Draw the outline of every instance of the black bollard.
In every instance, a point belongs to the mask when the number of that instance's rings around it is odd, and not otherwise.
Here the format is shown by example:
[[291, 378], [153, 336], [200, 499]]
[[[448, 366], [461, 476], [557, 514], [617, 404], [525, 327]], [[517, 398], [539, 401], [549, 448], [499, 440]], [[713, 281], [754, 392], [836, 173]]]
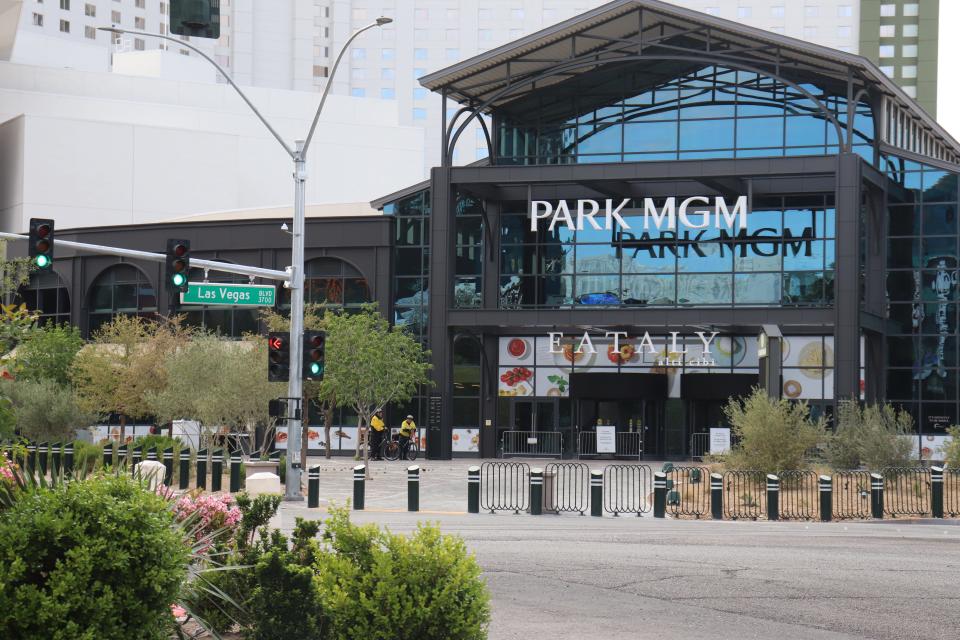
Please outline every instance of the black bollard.
[[102, 463], [104, 469], [110, 468], [114, 466], [113, 458], [114, 454], [114, 450], [112, 441], [107, 441], [103, 446], [103, 454]]
[[530, 515], [541, 515], [543, 506], [543, 469], [535, 468], [530, 471]]
[[51, 460], [51, 476], [57, 476], [61, 474], [62, 470], [62, 443], [53, 443], [51, 446], [51, 452], [50, 456]]
[[468, 504], [467, 511], [474, 514], [479, 513], [480, 501], [480, 467], [471, 465], [468, 469]]
[[712, 473], [710, 477], [711, 501], [711, 515], [714, 520], [723, 520], [723, 478], [721, 473]]
[[138, 465], [142, 462], [143, 456], [142, 448], [134, 445], [132, 452], [130, 468], [132, 474], [136, 474], [138, 469]]
[[207, 486], [207, 461], [208, 453], [207, 449], [202, 449], [198, 451], [196, 465], [197, 469], [196, 476], [197, 474], [196, 483], [197, 488], [206, 490]]
[[666, 505], [666, 474], [662, 471], [654, 473], [654, 518], [664, 518]]
[[38, 445], [37, 449], [40, 475], [42, 476], [46, 476], [48, 468], [48, 459], [49, 445], [47, 442], [43, 442]]
[[125, 443], [118, 448], [117, 460], [115, 466], [118, 476], [121, 470], [125, 470], [126, 466], [128, 463], [128, 447]]
[[356, 465], [353, 471], [354, 484], [353, 491], [353, 506], [354, 510], [363, 510], [365, 505], [365, 473], [366, 469], [365, 465]]
[[591, 516], [596, 517], [603, 517], [603, 471], [599, 470], [591, 470], [590, 475], [590, 489], [591, 511]]
[[308, 469], [308, 508], [319, 508], [320, 467], [319, 464]]
[[158, 461], [157, 451], [156, 447], [151, 448], [146, 448], [146, 460], [151, 461]]
[[413, 465], [408, 467], [408, 511], [413, 512], [419, 511], [420, 469], [418, 465]]
[[930, 469], [931, 479], [931, 513], [934, 518], [944, 518], [944, 469], [933, 465]]
[[242, 459], [238, 451], [234, 451], [230, 456], [230, 493], [238, 493], [241, 489], [241, 469]]
[[189, 488], [190, 474], [190, 462], [191, 452], [189, 448], [185, 449], [181, 449], [179, 453], [179, 464], [178, 483], [179, 489], [185, 490]]
[[222, 448], [214, 451], [212, 456], [211, 475], [211, 492], [218, 492], [222, 491], [222, 486], [223, 464], [224, 452]]
[[65, 474], [69, 474], [73, 471], [74, 463], [74, 446], [72, 442], [68, 442], [64, 448], [64, 457], [63, 470]]
[[779, 477], [774, 474], [767, 474], [767, 518], [770, 522], [779, 520], [779, 505], [780, 483]]
[[24, 467], [27, 473], [35, 473], [38, 463], [37, 445], [33, 443], [29, 443], [27, 446], [27, 455]]
[[878, 519], [882, 519], [884, 510], [884, 499], [883, 495], [884, 489], [884, 483], [882, 475], [877, 473], [871, 473], [871, 510], [873, 518]]
[[820, 520], [823, 522], [828, 522], [832, 520], [832, 509], [833, 495], [832, 480], [831, 476], [823, 475], [819, 475], [819, 482], [820, 512]]

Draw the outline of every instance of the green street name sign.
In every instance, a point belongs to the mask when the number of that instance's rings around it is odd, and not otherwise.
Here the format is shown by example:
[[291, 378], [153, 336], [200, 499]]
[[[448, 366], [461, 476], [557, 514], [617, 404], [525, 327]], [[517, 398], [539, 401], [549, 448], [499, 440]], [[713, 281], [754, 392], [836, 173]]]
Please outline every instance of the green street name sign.
[[181, 294], [181, 304], [238, 306], [274, 306], [276, 295], [276, 287], [268, 285], [254, 285], [201, 283], [191, 282], [187, 291]]

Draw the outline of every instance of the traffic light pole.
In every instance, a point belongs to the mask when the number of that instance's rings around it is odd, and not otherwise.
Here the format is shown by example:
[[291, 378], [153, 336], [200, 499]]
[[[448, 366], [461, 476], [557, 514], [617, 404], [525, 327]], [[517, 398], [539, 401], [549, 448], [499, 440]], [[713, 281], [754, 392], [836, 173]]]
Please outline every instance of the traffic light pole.
[[[303, 394], [300, 356], [303, 347], [304, 311], [304, 255], [306, 156], [337, 69], [345, 53], [353, 41], [366, 30], [392, 22], [391, 18], [379, 17], [374, 22], [355, 31], [342, 47], [327, 78], [327, 82], [305, 140], [297, 142], [293, 150], [266, 119], [224, 69], [211, 57], [190, 43], [167, 35], [128, 31], [116, 26], [97, 28], [115, 34], [134, 33], [139, 37], [148, 36], [170, 41], [192, 50], [213, 65], [224, 78], [235, 90], [294, 161], [294, 209], [292, 237], [292, 265], [289, 273], [284, 272], [283, 280], [288, 280], [291, 294], [290, 332], [291, 373], [289, 377], [288, 396], [302, 399]], [[302, 500], [300, 455], [302, 444], [302, 424], [304, 411], [300, 410], [287, 420], [288, 432], [288, 446], [286, 464], [286, 500]], [[199, 260], [191, 260], [192, 265], [203, 266]]]

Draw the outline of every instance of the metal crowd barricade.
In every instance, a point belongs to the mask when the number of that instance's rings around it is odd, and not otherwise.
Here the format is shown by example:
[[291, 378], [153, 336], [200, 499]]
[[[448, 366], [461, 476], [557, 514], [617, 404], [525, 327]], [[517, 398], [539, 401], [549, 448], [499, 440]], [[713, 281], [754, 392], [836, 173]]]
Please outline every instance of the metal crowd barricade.
[[529, 498], [530, 468], [526, 463], [518, 462], [486, 462], [481, 465], [481, 490], [480, 503], [481, 509], [493, 512], [500, 510], [518, 513], [529, 508]]
[[577, 512], [584, 515], [589, 506], [590, 478], [590, 469], [586, 464], [578, 463], [550, 463], [545, 466], [544, 476], [543, 511], [557, 513], [564, 512]]
[[690, 454], [692, 458], [700, 460], [709, 452], [710, 438], [710, 433], [695, 433], [691, 435], [690, 450]]
[[871, 517], [870, 491], [871, 487], [870, 472], [860, 470], [853, 470], [851, 471], [836, 471], [833, 476], [833, 515], [835, 519], [867, 519]]
[[666, 505], [667, 511], [674, 515], [695, 517], [699, 518], [710, 512], [710, 472], [708, 468], [695, 466], [685, 467], [674, 467], [667, 471], [667, 488]]
[[778, 473], [780, 481], [779, 498], [779, 518], [784, 519], [813, 520], [818, 518], [819, 512], [819, 485], [817, 473], [811, 471], [792, 470]]
[[741, 471], [728, 471], [723, 474], [723, 499], [724, 517], [733, 520], [746, 518], [755, 520], [765, 515], [766, 507], [766, 475], [763, 471], [745, 470]]
[[931, 510], [930, 471], [926, 468], [904, 468], [895, 467], [882, 469], [882, 473], [884, 480], [884, 513], [895, 517], [899, 515], [914, 516], [930, 515]]
[[563, 440], [561, 431], [503, 431], [501, 437], [501, 456], [505, 458], [513, 456], [520, 457], [561, 457], [563, 450]]
[[639, 516], [644, 513], [650, 512], [652, 508], [652, 498], [648, 499], [653, 490], [653, 474], [651, 468], [647, 465], [638, 465], [617, 464], [605, 466], [603, 480], [604, 510], [615, 515], [623, 513], [633, 513]]
[[582, 431], [578, 433], [577, 444], [577, 458], [608, 456], [615, 458], [633, 458], [640, 460], [643, 454], [643, 445], [641, 433], [637, 432], [619, 432], [615, 434], [616, 453], [597, 453], [596, 448], [596, 431]]
[[944, 512], [951, 517], [960, 516], [960, 469], [952, 469], [948, 468], [944, 470]]

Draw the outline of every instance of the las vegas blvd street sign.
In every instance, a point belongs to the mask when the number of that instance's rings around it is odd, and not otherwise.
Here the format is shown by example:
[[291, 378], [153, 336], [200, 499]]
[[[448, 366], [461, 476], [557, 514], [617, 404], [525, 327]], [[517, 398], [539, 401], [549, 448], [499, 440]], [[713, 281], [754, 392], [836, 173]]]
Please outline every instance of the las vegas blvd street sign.
[[181, 304], [188, 304], [238, 306], [275, 306], [276, 287], [268, 285], [257, 285], [202, 283], [190, 282], [187, 291], [181, 294]]

